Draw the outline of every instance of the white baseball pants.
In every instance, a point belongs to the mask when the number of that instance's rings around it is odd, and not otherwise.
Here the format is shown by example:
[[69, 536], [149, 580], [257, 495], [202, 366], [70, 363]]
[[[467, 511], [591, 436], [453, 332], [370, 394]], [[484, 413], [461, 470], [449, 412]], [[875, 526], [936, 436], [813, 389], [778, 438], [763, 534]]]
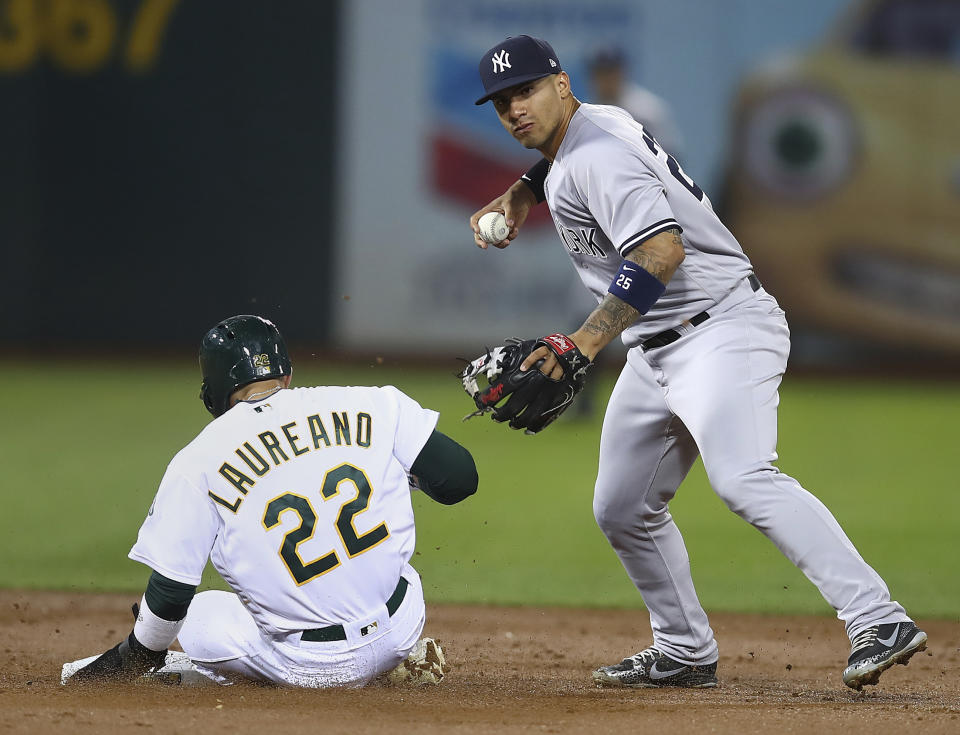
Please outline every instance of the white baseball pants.
[[776, 469], [778, 389], [789, 354], [789, 330], [776, 300], [762, 289], [754, 293], [746, 282], [709, 311], [710, 318], [698, 326], [679, 329], [685, 336], [669, 345], [644, 352], [639, 346], [628, 350], [627, 362], [612, 393], [603, 424], [594, 506], [596, 520], [620, 559], [650, 613], [654, 645], [670, 657], [687, 664], [706, 664], [718, 660], [718, 649], [706, 615], [696, 595], [683, 540], [667, 506], [700, 453], [712, 488], [730, 509], [768, 537], [786, 557], [806, 575], [842, 619], [850, 636], [872, 625], [909, 620], [903, 608], [892, 600], [881, 577], [864, 561], [826, 507], [795, 480]]
[[[263, 634], [235, 594], [221, 591], [209, 591], [198, 594], [191, 603], [185, 622], [177, 639], [198, 670], [222, 684], [243, 678], [305, 688], [362, 687], [376, 677], [391, 670], [403, 661], [419, 640], [425, 621], [425, 607], [419, 574], [408, 565], [402, 575], [410, 582], [404, 599], [394, 615], [389, 617], [385, 607], [377, 618], [344, 624], [347, 641], [315, 642], [300, 641], [301, 632], [274, 637]], [[361, 629], [370, 630], [371, 623], [376, 623], [376, 631], [362, 636]]]

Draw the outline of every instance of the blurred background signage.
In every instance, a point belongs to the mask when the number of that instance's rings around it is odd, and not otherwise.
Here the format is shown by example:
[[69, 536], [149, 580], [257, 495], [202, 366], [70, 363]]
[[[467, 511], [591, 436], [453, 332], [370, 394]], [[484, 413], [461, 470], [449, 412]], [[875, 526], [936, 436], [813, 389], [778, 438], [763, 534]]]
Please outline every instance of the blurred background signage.
[[960, 0], [815, 0], [799, 3], [530, 0], [270, 2], [263, 0], [0, 0], [0, 234], [4, 279], [0, 300], [0, 335], [21, 349], [106, 347], [125, 350], [191, 344], [208, 323], [231, 313], [253, 311], [277, 318], [295, 341], [338, 353], [451, 354], [508, 336], [576, 328], [591, 307], [545, 211], [535, 213], [518, 241], [505, 252], [474, 248], [466, 219], [539, 158], [512, 141], [488, 106], [476, 107], [478, 57], [506, 35], [528, 33], [550, 39], [581, 100], [610, 96], [596, 71], [601, 58], [633, 91], [661, 117], [643, 121], [671, 147], [744, 245], [760, 277], [786, 308], [794, 334], [794, 363], [829, 365], [955, 361], [960, 347]]

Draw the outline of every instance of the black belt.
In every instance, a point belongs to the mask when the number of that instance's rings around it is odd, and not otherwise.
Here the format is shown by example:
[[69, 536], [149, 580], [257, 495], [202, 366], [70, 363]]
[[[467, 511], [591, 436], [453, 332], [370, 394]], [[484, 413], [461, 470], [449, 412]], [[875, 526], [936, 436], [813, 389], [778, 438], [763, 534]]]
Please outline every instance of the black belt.
[[[678, 340], [683, 335], [675, 329], [668, 329], [649, 338], [641, 343], [642, 350], [646, 351], [668, 345]], [[697, 326], [711, 317], [707, 311], [702, 311], [689, 319], [688, 322], [691, 326]], [[750, 274], [747, 278], [748, 283], [754, 292], [759, 291], [762, 287], [760, 282], [754, 274]]]
[[[323, 642], [344, 641], [348, 639], [343, 625], [338, 624], [322, 628], [306, 630], [302, 633], [301, 640], [311, 642]], [[385, 606], [390, 617], [394, 615], [403, 602], [409, 584], [407, 580], [401, 576], [393, 593], [387, 601]]]

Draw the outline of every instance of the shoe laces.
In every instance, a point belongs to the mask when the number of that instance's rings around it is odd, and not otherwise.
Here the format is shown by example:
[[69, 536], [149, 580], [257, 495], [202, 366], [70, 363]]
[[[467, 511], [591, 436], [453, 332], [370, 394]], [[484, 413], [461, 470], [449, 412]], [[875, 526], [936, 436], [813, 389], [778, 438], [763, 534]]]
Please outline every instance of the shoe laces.
[[630, 660], [634, 663], [635, 667], [642, 667], [647, 670], [662, 654], [659, 650], [654, 647], [650, 647], [630, 657]]
[[862, 631], [853, 638], [852, 643], [851, 655], [860, 650], [872, 646], [876, 641], [878, 634], [879, 626], [873, 626]]

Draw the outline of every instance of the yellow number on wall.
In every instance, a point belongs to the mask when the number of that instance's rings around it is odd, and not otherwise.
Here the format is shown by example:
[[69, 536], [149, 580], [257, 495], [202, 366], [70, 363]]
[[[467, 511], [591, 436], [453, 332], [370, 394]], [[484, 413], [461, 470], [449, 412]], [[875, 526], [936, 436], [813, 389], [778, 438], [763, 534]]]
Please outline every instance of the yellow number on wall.
[[150, 69], [156, 62], [162, 37], [178, 0], [144, 0], [139, 7], [130, 34], [125, 55], [125, 64], [129, 70], [141, 72]]
[[28, 68], [36, 61], [40, 48], [40, 27], [36, 11], [34, 0], [0, 0], [0, 71], [13, 72]]
[[119, 49], [125, 69], [137, 73], [147, 72], [155, 65], [160, 53], [163, 36], [179, 0], [143, 0], [138, 4], [125, 44], [122, 38], [114, 0], [0, 0], [0, 73], [14, 73], [29, 70], [44, 51], [56, 66], [72, 73], [89, 74], [105, 67]]
[[49, 51], [54, 61], [64, 69], [74, 72], [90, 72], [103, 66], [108, 59], [114, 44], [117, 22], [111, 6], [104, 0], [51, 0], [46, 23], [46, 38]]

